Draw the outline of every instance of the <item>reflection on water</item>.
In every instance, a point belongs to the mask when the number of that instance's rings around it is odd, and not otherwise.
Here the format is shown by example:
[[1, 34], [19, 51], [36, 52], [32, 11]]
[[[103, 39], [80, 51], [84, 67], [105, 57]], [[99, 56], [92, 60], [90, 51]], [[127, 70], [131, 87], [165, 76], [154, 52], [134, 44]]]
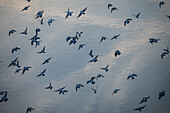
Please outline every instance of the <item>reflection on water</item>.
[[[1, 37], [0, 46], [0, 62], [0, 77], [0, 90], [7, 90], [9, 100], [5, 103], [0, 103], [0, 112], [5, 113], [18, 113], [25, 112], [28, 106], [35, 108], [32, 112], [45, 113], [53, 113], [57, 112], [62, 113], [72, 112], [77, 113], [108, 113], [112, 112], [119, 113], [132, 113], [134, 108], [140, 107], [139, 102], [144, 96], [151, 96], [143, 112], [150, 113], [166, 112], [170, 111], [169, 106], [170, 101], [169, 93], [170, 87], [167, 85], [169, 81], [169, 68], [170, 62], [168, 55], [161, 59], [160, 55], [164, 48], [170, 45], [169, 21], [165, 14], [169, 14], [170, 2], [165, 0], [166, 4], [160, 9], [158, 8], [159, 0], [133, 0], [127, 1], [123, 0], [115, 1], [105, 1], [101, 0], [95, 1], [83, 1], [77, 0], [73, 1], [67, 0], [58, 1], [52, 0], [33, 0], [29, 3], [23, 0], [0, 0], [0, 7], [1, 22], [0, 31]], [[33, 67], [22, 76], [20, 72], [15, 74], [16, 67], [7, 67], [11, 61], [15, 59], [18, 56], [21, 67], [29, 66]], [[35, 28], [41, 28], [39, 35], [42, 41], [40, 45], [36, 48], [32, 46], [29, 39], [35, 35]], [[75, 36], [77, 32], [83, 31], [82, 36], [75, 45], [69, 45], [66, 41], [66, 36]], [[54, 90], [65, 86], [68, 91], [65, 95], [60, 95], [52, 91], [44, 89], [48, 84], [50, 80]], [[40, 25], [39, 21], [35, 19], [36, 12], [44, 10], [44, 25]], [[105, 77], [98, 79], [94, 85], [85, 83], [93, 76], [97, 76], [97, 74], [101, 74]], [[89, 63], [91, 58], [88, 54], [92, 48], [94, 56], [99, 55], [97, 62]], [[107, 9], [108, 2], [120, 10], [112, 13]], [[77, 19], [78, 12], [86, 7], [88, 7], [85, 15]], [[158, 43], [153, 45], [149, 44], [149, 38], [161, 38]], [[163, 90], [167, 90], [165, 97], [158, 101], [158, 93]], [[127, 76], [135, 72], [138, 76], [133, 80], [127, 80]], [[132, 22], [125, 27], [123, 26], [123, 22], [128, 18], [133, 18]], [[73, 11], [73, 15], [64, 20], [68, 8]], [[36, 77], [36, 76], [47, 67], [46, 76]], [[100, 68], [109, 64], [109, 71], [104, 73]], [[52, 57], [49, 64], [41, 65], [44, 59]], [[45, 45], [46, 47], [46, 54], [37, 54]], [[76, 92], [75, 87], [79, 83], [85, 86]], [[11, 51], [16, 46], [21, 48], [21, 50], [12, 54]], [[120, 50], [122, 54], [116, 58], [114, 55], [115, 50]], [[9, 37], [8, 33], [12, 28], [18, 31]], [[28, 35], [18, 34], [28, 27]], [[131, 15], [136, 14], [141, 11], [140, 19], [137, 19]], [[118, 88], [123, 89], [116, 94], [112, 95], [113, 90]], [[56, 20], [50, 26], [46, 23], [52, 18]], [[30, 8], [24, 12], [20, 12], [24, 7], [30, 5]], [[79, 44], [86, 43], [86, 45], [78, 51]], [[101, 36], [109, 38], [100, 43]], [[98, 86], [96, 94], [90, 89]], [[119, 34], [118, 39], [110, 40], [113, 36]]]

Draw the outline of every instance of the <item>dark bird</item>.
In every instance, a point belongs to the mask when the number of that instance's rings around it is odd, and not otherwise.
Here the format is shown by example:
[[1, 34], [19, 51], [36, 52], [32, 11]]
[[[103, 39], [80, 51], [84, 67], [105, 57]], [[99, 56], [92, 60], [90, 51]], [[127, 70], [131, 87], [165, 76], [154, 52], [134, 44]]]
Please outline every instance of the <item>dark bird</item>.
[[142, 109], [145, 108], [146, 105], [145, 105], [141, 107], [139, 107], [133, 110], [137, 110], [141, 112]]
[[19, 73], [19, 71], [23, 70], [21, 69], [16, 69], [15, 73]]
[[18, 56], [15, 60], [11, 61], [11, 63], [7, 66], [9, 67], [13, 65], [14, 67], [16, 64], [17, 59], [18, 61]]
[[95, 89], [91, 87], [91, 88], [93, 91], [95, 95], [97, 92], [97, 88], [98, 88], [96, 85], [96, 89]]
[[9, 31], [9, 36], [15, 32], [17, 31], [13, 29]]
[[44, 89], [48, 89], [52, 90], [53, 86], [52, 87], [50, 80], [49, 82], [49, 86]]
[[159, 98], [157, 99], [161, 99], [164, 95], [165, 97], [165, 90], [161, 92], [159, 92]]
[[124, 26], [127, 26], [125, 25], [131, 23], [129, 22], [133, 20], [129, 18], [124, 21]]
[[109, 10], [111, 6], [112, 8], [112, 4], [108, 4], [108, 8]]
[[120, 35], [121, 34], [119, 34], [114, 36], [109, 40], [117, 39]]
[[148, 102], [146, 101], [151, 97], [149, 96], [147, 97], [143, 97], [143, 99], [138, 103], [141, 104], [144, 102]]
[[14, 53], [14, 51], [17, 51], [21, 49], [18, 47], [16, 47], [12, 49], [12, 53]]
[[102, 68], [100, 68], [106, 72], [110, 69], [108, 69], [109, 65], [108, 64], [106, 67]]
[[85, 15], [85, 13], [86, 9], [87, 11], [87, 7], [81, 11], [80, 12], [78, 16], [76, 17], [79, 18], [82, 14]]
[[168, 15], [164, 15], [167, 16], [170, 20], [170, 16]]
[[100, 77], [104, 78], [104, 76], [100, 74], [98, 74], [96, 78], [97, 78], [98, 81], [98, 78], [102, 78]]
[[157, 43], [160, 39], [149, 38], [149, 42], [153, 45], [153, 43]]
[[137, 75], [135, 74], [130, 74], [127, 78], [127, 80], [130, 78], [134, 79], [135, 75], [137, 78]]
[[26, 71], [30, 71], [28, 70], [32, 67], [24, 67], [23, 69], [22, 76], [25, 72]]
[[29, 2], [32, 0], [25, 0]]
[[69, 45], [74, 44], [77, 42], [75, 38], [73, 37], [71, 38], [74, 38], [70, 41]]
[[47, 59], [41, 64], [45, 64], [50, 62], [49, 61], [51, 58], [51, 57]]
[[167, 46], [167, 49], [162, 49], [166, 52], [169, 53], [169, 46]]
[[162, 60], [164, 56], [168, 55], [168, 53], [167, 52], [163, 52], [161, 55]]
[[115, 58], [116, 57], [122, 53], [118, 50], [116, 50], [114, 56], [115, 54]]
[[64, 91], [65, 87], [61, 87], [63, 88], [58, 88], [60, 89], [53, 91], [55, 92], [59, 92], [59, 94], [66, 94], [64, 93], [69, 91], [65, 90]]
[[98, 59], [98, 54], [96, 57], [89, 61], [90, 62], [97, 62], [98, 61], [97, 57]]
[[103, 36], [102, 37], [100, 41], [100, 43], [104, 40], [108, 39], [107, 38]]
[[24, 11], [29, 9], [28, 8], [31, 6], [29, 5], [25, 7], [20, 11]]
[[78, 89], [78, 88], [85, 87], [81, 84], [77, 84], [76, 87], [76, 93]]
[[114, 7], [112, 8], [111, 9], [111, 13], [114, 11], [112, 10], [117, 11], [115, 10], [119, 11], [119, 9], [115, 7]]
[[34, 42], [36, 43], [35, 48], [40, 45], [40, 44], [42, 41], [43, 40], [39, 41]]
[[1, 98], [0, 103], [4, 101], [5, 102], [8, 100], [7, 95], [7, 91], [5, 91], [5, 93], [3, 97]]
[[21, 34], [27, 35], [27, 29], [29, 28], [26, 27], [25, 31], [20, 33]]
[[80, 32], [76, 32], [76, 35], [78, 35], [78, 37], [81, 37], [81, 35], [83, 32], [78, 33]]
[[81, 47], [82, 48], [87, 44], [80, 44], [78, 49], [79, 51]]
[[68, 7], [68, 11], [65, 12], [67, 13], [65, 19], [69, 17], [67, 16], [72, 16], [72, 13], [74, 12], [70, 12], [70, 9]]
[[133, 14], [131, 14], [137, 18], [139, 18], [139, 16], [141, 12], [140, 11], [137, 15]]
[[116, 93], [122, 89], [115, 89], [112, 94], [112, 95]]
[[166, 4], [165, 3], [164, 1], [160, 1], [159, 6], [159, 8], [163, 7], [161, 6]]
[[38, 13], [36, 15], [35, 19], [40, 18], [43, 16], [44, 11], [38, 11]]
[[95, 83], [94, 79], [97, 77], [91, 77], [91, 79], [86, 82], [86, 84], [90, 83], [95, 84]]
[[37, 43], [37, 40], [41, 38], [36, 36], [38, 35], [35, 35], [34, 37], [30, 39], [31, 41], [31, 45], [34, 45], [32, 44]]
[[67, 42], [73, 37], [68, 36], [66, 39], [66, 43]]
[[31, 112], [33, 109], [34, 111], [34, 108], [28, 107], [26, 113]]
[[37, 53], [45, 53], [45, 45], [42, 50], [39, 52]]
[[48, 22], [49, 27], [51, 25], [49, 24], [56, 20], [52, 19], [50, 19]]
[[93, 56], [92, 51], [91, 49], [89, 54], [92, 58]]
[[40, 74], [35, 77], [45, 76], [46, 69], [44, 69]]

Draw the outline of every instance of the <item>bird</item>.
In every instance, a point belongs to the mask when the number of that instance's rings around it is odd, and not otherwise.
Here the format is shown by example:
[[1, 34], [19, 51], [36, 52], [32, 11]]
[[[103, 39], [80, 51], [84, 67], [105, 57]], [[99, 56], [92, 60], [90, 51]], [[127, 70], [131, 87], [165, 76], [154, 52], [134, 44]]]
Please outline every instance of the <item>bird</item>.
[[13, 29], [9, 31], [9, 36], [14, 33], [18, 31], [15, 30]]
[[80, 44], [78, 49], [79, 51], [81, 47], [82, 48], [87, 44]]
[[48, 24], [50, 27], [50, 23], [51, 23], [56, 20], [52, 19], [49, 19]]
[[107, 67], [101, 68], [99, 68], [105, 71], [106, 72], [108, 72], [109, 68], [108, 70], [109, 65], [105, 66]]
[[15, 73], [17, 73], [23, 69], [16, 69]]
[[167, 46], [167, 49], [162, 49], [166, 52], [167, 52], [168, 55], [169, 51], [169, 46]]
[[131, 23], [129, 22], [133, 20], [129, 18], [124, 21], [124, 26], [127, 26], [125, 25]]
[[45, 53], [45, 45], [42, 50], [39, 52], [37, 53]]
[[27, 67], [29, 66], [25, 67], [24, 67], [22, 72], [22, 76], [25, 72], [26, 71], [30, 71], [28, 70], [32, 67]]
[[29, 28], [26, 27], [25, 31], [20, 33], [21, 34], [27, 35], [27, 29]]
[[131, 15], [134, 16], [137, 18], [139, 18], [139, 16], [141, 12], [140, 11], [137, 15], [133, 14]]
[[77, 42], [75, 38], [73, 37], [71, 38], [74, 38], [70, 41], [69, 45], [74, 44]]
[[4, 95], [6, 92], [7, 91], [0, 91], [0, 95]]
[[43, 16], [44, 11], [38, 11], [36, 15], [35, 19], [40, 18]]
[[85, 87], [81, 84], [77, 84], [75, 90], [76, 88], [76, 93], [78, 89], [78, 88]]
[[40, 45], [40, 44], [42, 41], [43, 40], [39, 41], [35, 41], [35, 44], [36, 42], [35, 48]]
[[43, 19], [42, 17], [40, 21], [39, 19], [41, 25], [43, 25]]
[[116, 93], [122, 89], [115, 89], [112, 94], [112, 95]]
[[66, 90], [64, 90], [58, 93], [61, 94], [61, 92], [64, 96], [65, 92], [69, 92]]
[[88, 62], [97, 62], [98, 61], [97, 57], [98, 58], [98, 55], [96, 55], [96, 57], [95, 57], [91, 60]]
[[167, 16], [170, 20], [170, 16], [168, 15], [164, 15]]
[[13, 65], [14, 67], [16, 64], [17, 59], [18, 61], [18, 56], [15, 60], [11, 61], [11, 63], [7, 66], [9, 67]]
[[25, 0], [29, 2], [32, 0]]
[[81, 11], [80, 12], [78, 16], [76, 17], [79, 18], [82, 14], [85, 15], [85, 13], [86, 9], [87, 11], [87, 7]]
[[100, 74], [98, 74], [96, 78], [97, 78], [98, 81], [98, 78], [102, 78], [100, 77], [104, 78], [104, 76]]
[[130, 74], [127, 78], [127, 80], [130, 78], [134, 79], [135, 75], [137, 78], [137, 75], [135, 74]]
[[37, 34], [36, 32], [36, 34], [33, 38], [29, 39], [31, 40], [31, 45], [34, 45], [32, 44], [37, 43], [37, 40], [41, 38], [39, 37], [37, 37], [38, 32]]
[[91, 87], [91, 88], [93, 91], [95, 95], [97, 92], [97, 88], [98, 88], [96, 85], [96, 89], [95, 89]]
[[66, 43], [67, 42], [73, 37], [68, 36], [66, 39]]
[[40, 74], [35, 77], [45, 76], [46, 69], [44, 69]]
[[119, 11], [119, 9], [115, 7], [114, 7], [112, 8], [111, 9], [111, 13], [114, 11], [112, 10], [117, 11], [115, 10]]
[[94, 79], [97, 77], [90, 77], [92, 78], [86, 82], [86, 84], [93, 83], [91, 84], [95, 84], [95, 83]]
[[82, 32], [83, 34], [82, 30], [79, 34], [79, 32], [76, 32], [76, 36], [78, 34], [79, 37], [81, 37]]
[[33, 109], [34, 111], [34, 108], [28, 107], [26, 111], [26, 113], [31, 112]]
[[157, 43], [160, 39], [149, 38], [149, 42], [153, 45], [153, 43]]
[[139, 107], [133, 110], [139, 110], [141, 112], [143, 108], [145, 108], [146, 105], [145, 105], [141, 107]]
[[68, 17], [68, 16], [72, 16], [72, 13], [74, 12], [70, 12], [70, 9], [68, 7], [68, 11], [65, 12], [67, 13], [65, 19], [69, 18]]
[[159, 6], [160, 9], [162, 6], [162, 5], [167, 4], [163, 1], [160, 1]]
[[66, 86], [65, 86], [61, 88], [58, 88], [60, 89], [53, 91], [55, 92], [59, 92], [59, 94], [66, 94], [64, 93], [69, 91], [65, 90], [64, 90]]
[[100, 41], [100, 43], [104, 40], [108, 39], [107, 38], [103, 36], [102, 37]]
[[25, 7], [20, 11], [24, 11], [29, 9], [28, 8], [31, 6], [29, 5]]
[[121, 34], [119, 34], [114, 36], [109, 40], [117, 39], [120, 35]]
[[108, 8], [109, 10], [111, 6], [112, 8], [112, 4], [108, 4]]
[[12, 53], [14, 53], [14, 51], [17, 51], [21, 49], [18, 47], [16, 47], [12, 49]]
[[148, 102], [146, 101], [151, 97], [149, 96], [147, 97], [143, 97], [143, 99], [138, 103], [141, 104], [144, 102]]
[[92, 58], [93, 56], [92, 51], [91, 49], [89, 54]]
[[114, 56], [115, 54], [115, 58], [116, 57], [122, 53], [118, 50], [116, 50]]
[[50, 62], [49, 61], [51, 58], [51, 57], [47, 59], [41, 64], [45, 64]]
[[158, 97], [159, 101], [164, 95], [165, 97], [165, 90], [160, 92], [159, 93], [159, 99]]
[[169, 54], [167, 52], [163, 52], [161, 55], [162, 60], [163, 58], [166, 54]]
[[53, 86], [52, 87], [50, 80], [49, 82], [49, 86], [44, 89], [48, 89], [52, 90]]
[[8, 100], [7, 95], [7, 91], [5, 91], [5, 93], [3, 97], [1, 98], [0, 103], [4, 101], [5, 102]]

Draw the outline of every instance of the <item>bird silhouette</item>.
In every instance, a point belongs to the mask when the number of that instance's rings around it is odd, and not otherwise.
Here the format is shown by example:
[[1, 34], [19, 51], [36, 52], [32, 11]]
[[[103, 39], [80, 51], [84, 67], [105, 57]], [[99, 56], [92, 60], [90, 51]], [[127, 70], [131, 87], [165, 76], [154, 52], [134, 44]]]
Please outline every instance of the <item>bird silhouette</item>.
[[7, 66], [9, 67], [13, 65], [14, 67], [16, 64], [17, 59], [18, 61], [18, 56], [15, 60], [11, 61], [11, 63]]
[[44, 11], [38, 11], [36, 15], [35, 19], [40, 18], [43, 16]]
[[104, 40], [108, 39], [107, 38], [103, 36], [102, 37], [100, 41], [100, 43]]
[[45, 45], [42, 50], [39, 52], [37, 53], [45, 53]]
[[164, 56], [168, 55], [168, 53], [167, 52], [163, 52], [161, 55], [162, 60]]
[[78, 37], [81, 37], [82, 32], [83, 34], [82, 30], [79, 34], [79, 32], [76, 32], [76, 35], [78, 35]]
[[64, 87], [60, 88], [59, 89], [54, 91], [55, 92], [59, 92], [59, 94], [63, 94], [64, 96], [65, 92], [69, 92], [68, 91], [63, 89], [65, 89], [65, 85]]
[[91, 49], [89, 54], [92, 58], [93, 56], [92, 51]]
[[88, 62], [97, 62], [98, 61], [97, 57], [98, 59], [98, 55], [91, 60]]
[[45, 76], [46, 69], [44, 69], [40, 74], [35, 77]]
[[112, 94], [112, 95], [116, 93], [122, 89], [115, 89]]
[[135, 75], [137, 78], [137, 75], [135, 74], [130, 74], [127, 78], [127, 80], [130, 78], [134, 79]]
[[45, 64], [50, 62], [49, 61], [51, 58], [51, 57], [47, 59], [41, 64]]
[[80, 44], [78, 49], [79, 51], [81, 47], [82, 48], [87, 44]]
[[115, 58], [116, 57], [122, 53], [118, 50], [116, 50], [114, 56], [115, 54]]
[[108, 4], [108, 8], [109, 10], [111, 6], [112, 8], [112, 4]]
[[12, 49], [12, 53], [14, 53], [14, 51], [17, 51], [21, 49], [18, 47], [16, 47]]
[[119, 34], [114, 36], [109, 40], [117, 39], [120, 35], [121, 34]]
[[149, 38], [149, 42], [153, 45], [153, 43], [157, 43], [160, 39]]
[[79, 87], [80, 90], [81, 87], [85, 87], [81, 84], [77, 84], [75, 90], [76, 88], [76, 93]]
[[125, 26], [131, 22], [129, 21], [131, 21], [133, 20], [129, 18], [124, 21], [124, 26]]
[[27, 35], [27, 29], [29, 28], [26, 27], [25, 31], [20, 33], [21, 34]]
[[167, 49], [162, 49], [166, 52], [169, 53], [169, 46], [167, 46]]
[[133, 110], [137, 110], [141, 112], [143, 108], [145, 108], [146, 105], [145, 105], [141, 107], [139, 107]]
[[3, 97], [1, 98], [0, 103], [2, 102], [6, 102], [8, 100], [7, 95], [7, 91], [5, 91], [5, 93]]
[[69, 17], [67, 16], [72, 16], [72, 13], [74, 12], [70, 12], [70, 9], [68, 7], [68, 11], [65, 12], [67, 13], [65, 19]]
[[9, 36], [14, 33], [18, 31], [15, 30], [13, 29], [9, 31]]
[[133, 14], [131, 14], [137, 18], [139, 18], [139, 16], [141, 13], [140, 11], [137, 15]]
[[117, 11], [115, 10], [119, 11], [119, 9], [115, 7], [114, 7], [112, 8], [111, 9], [111, 13], [114, 11], [112, 10]]
[[160, 1], [159, 6], [159, 8], [163, 7], [161, 6], [167, 4], [163, 1]]
[[26, 111], [26, 113], [31, 112], [33, 109], [34, 111], [34, 108], [28, 107]]
[[96, 78], [97, 78], [98, 81], [98, 78], [102, 78], [100, 77], [104, 78], [104, 76], [100, 74], [98, 74]]
[[29, 5], [25, 7], [20, 11], [24, 11], [29, 9], [28, 8], [31, 6]]
[[106, 72], [108, 72], [109, 68], [108, 70], [109, 65], [105, 66], [107, 67], [102, 68], [100, 68]]
[[49, 86], [44, 89], [48, 89], [52, 90], [53, 86], [52, 87], [50, 80], [49, 82]]
[[163, 97], [165, 96], [165, 90], [160, 92], [159, 93], [159, 99], [158, 97], [159, 100]]
[[51, 23], [56, 20], [52, 19], [49, 19], [48, 24], [50, 27], [50, 23]]
[[151, 97], [149, 96], [147, 97], [143, 97], [143, 99], [138, 103], [141, 104], [144, 102], [148, 102], [146, 101]]
[[30, 71], [28, 70], [32, 67], [27, 67], [29, 66], [23, 68], [22, 76], [25, 72], [26, 71]]
[[78, 18], [83, 15], [85, 15], [85, 11], [87, 10], [87, 7], [81, 11], [80, 12], [78, 16], [76, 17]]
[[36, 40], [35, 43], [36, 43], [35, 48], [40, 45], [40, 44], [42, 41], [43, 40], [39, 41]]
[[93, 91], [95, 95], [97, 92], [97, 88], [98, 88], [96, 85], [96, 89], [95, 89], [91, 87], [91, 88]]
[[91, 84], [95, 84], [95, 83], [94, 79], [97, 77], [90, 77], [92, 78], [86, 82], [86, 84], [93, 83]]

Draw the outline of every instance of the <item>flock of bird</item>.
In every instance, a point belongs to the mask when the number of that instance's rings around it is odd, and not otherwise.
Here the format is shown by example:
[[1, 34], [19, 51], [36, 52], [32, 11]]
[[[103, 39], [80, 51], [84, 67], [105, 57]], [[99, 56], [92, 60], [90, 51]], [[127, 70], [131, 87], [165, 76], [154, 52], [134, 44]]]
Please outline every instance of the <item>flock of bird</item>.
[[[18, 57], [11, 61], [11, 63], [6, 67], [16, 66], [17, 68], [15, 72], [16, 73], [20, 73], [18, 72], [22, 71], [22, 75], [27, 71], [33, 67], [29, 66], [23, 66], [22, 69], [19, 63], [19, 59]], [[40, 37], [38, 37], [38, 33], [41, 31], [40, 28], [36, 28], [35, 31], [35, 35], [31, 38], [29, 39], [31, 42], [32, 47], [33, 46], [35, 42], [35, 47], [39, 46], [41, 42]], [[75, 36], [68, 36], [65, 41], [69, 43], [69, 45], [74, 44], [78, 41], [81, 36], [83, 32], [76, 32]], [[99, 78], [103, 78], [105, 77], [101, 74], [96, 75], [98, 76], [94, 76], [87, 80], [86, 84], [90, 84], [94, 85]], [[93, 54], [93, 50], [90, 50], [89, 55], [92, 59], [89, 61], [88, 62], [90, 63], [99, 61], [98, 60], [99, 54], [95, 55]], [[7, 91], [0, 91], [0, 95], [2, 95], [0, 102], [8, 102]], [[38, 11], [35, 17], [35, 19], [41, 18], [40, 19], [42, 20], [39, 20], [42, 25], [44, 24], [43, 19], [43, 15], [44, 11]], [[63, 95], [66, 93], [68, 93], [68, 90], [64, 89], [67, 87], [66, 86], [59, 88], [56, 90], [53, 91]], [[113, 11], [119, 11], [119, 9], [111, 4], [108, 4], [108, 9], [112, 11], [110, 12], [113, 13]], [[163, 57], [169, 54], [169, 47], [165, 48], [167, 49], [163, 49], [163, 53], [161, 55], [162, 60], [163, 58]], [[161, 39], [149, 38], [149, 42], [153, 45], [155, 43], [159, 43], [157, 42]], [[84, 85], [79, 83], [75, 86], [75, 90], [76, 92], [80, 89], [85, 87]], [[84, 16], [87, 9], [87, 7], [80, 11], [80, 12], [77, 17], [78, 18], [80, 18], [83, 14]], [[65, 19], [68, 19], [69, 16], [72, 16], [73, 12], [72, 13], [68, 7], [68, 11], [66, 11], [66, 14]], [[144, 98], [138, 103], [141, 104], [147, 102], [150, 97], [150, 96], [146, 97], [142, 97]], [[127, 77], [127, 80], [131, 79], [129, 78], [133, 79], [138, 76], [137, 74], [133, 73]], [[99, 68], [107, 73], [109, 70], [109, 64], [104, 67]], [[132, 20], [133, 19], [129, 18], [124, 21], [124, 26], [127, 26]], [[48, 63], [52, 58], [53, 57], [49, 57], [42, 62], [42, 65], [44, 65]], [[36, 76], [37, 77], [45, 76], [45, 73], [47, 69], [45, 69]], [[159, 96], [158, 99], [161, 99], [165, 94], [165, 90], [159, 92]], [[45, 54], [46, 52], [45, 53], [46, 46], [44, 46], [41, 51], [37, 52], [37, 54]], [[50, 81], [49, 80], [49, 86], [45, 87], [45, 89], [53, 90], [53, 87]], [[22, 48], [16, 47], [15, 46], [12, 50], [12, 54], [13, 53], [18, 51]], [[116, 57], [117, 57], [122, 54], [121, 53], [119, 50], [116, 50], [114, 54], [115, 56]], [[9, 31], [9, 36], [10, 36], [18, 31], [15, 30], [13, 29]], [[19, 33], [25, 35], [29, 34], [27, 32], [28, 28], [26, 26], [26, 28], [23, 32]], [[96, 95], [98, 86], [96, 84], [96, 88], [91, 87], [92, 90]], [[133, 109], [140, 111], [146, 107], [146, 105], [140, 107]], [[48, 22], [49, 27], [55, 20], [56, 19], [49, 19]], [[113, 95], [117, 93], [123, 89], [114, 89], [114, 90], [112, 94]], [[35, 109], [31, 107], [28, 107], [26, 111], [26, 113], [30, 112]], [[83, 43], [79, 45], [78, 50], [79, 50], [85, 46], [87, 44]], [[120, 35], [121, 34], [118, 34], [114, 36], [109, 40], [117, 39]], [[102, 36], [100, 42], [101, 43], [109, 38]], [[29, 9], [30, 5], [29, 5], [25, 7], [20, 11], [25, 11]], [[137, 15], [133, 14], [132, 15], [138, 19], [141, 13], [140, 11]], [[165, 3], [166, 2], [162, 1], [159, 4], [160, 9]], [[170, 16], [166, 15], [169, 19], [170, 19]], [[25, 0], [29, 2], [32, 0]]]

